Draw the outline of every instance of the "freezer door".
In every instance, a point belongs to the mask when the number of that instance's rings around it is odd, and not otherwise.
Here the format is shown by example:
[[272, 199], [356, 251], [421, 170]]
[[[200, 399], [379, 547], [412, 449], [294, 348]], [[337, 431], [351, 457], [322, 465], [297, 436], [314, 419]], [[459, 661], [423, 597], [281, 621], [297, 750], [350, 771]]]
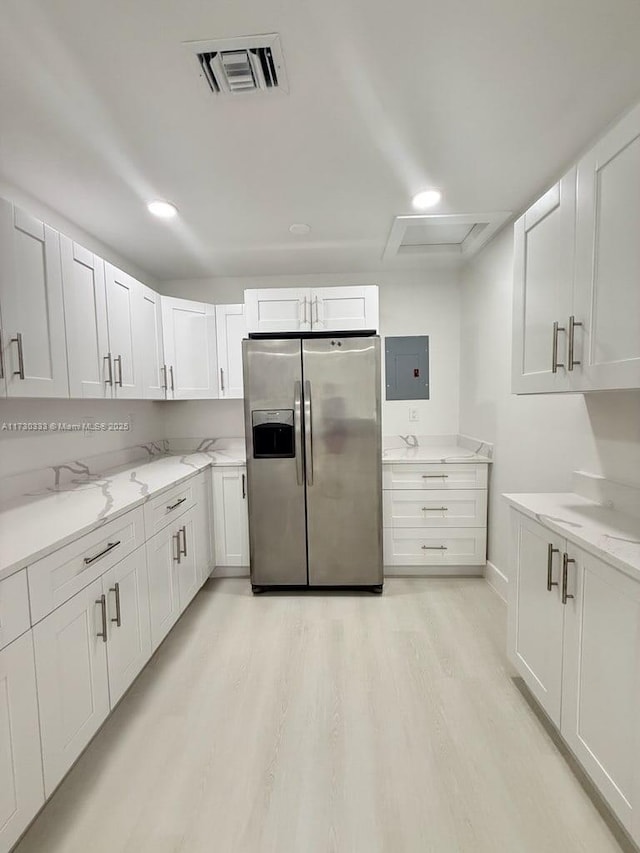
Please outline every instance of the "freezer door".
[[[247, 473], [251, 582], [255, 585], [307, 585], [307, 575], [302, 420], [302, 368], [300, 339], [286, 340], [243, 340], [243, 358], [245, 401], [245, 429], [247, 452]], [[292, 424], [293, 436], [289, 433]]]
[[380, 400], [380, 339], [376, 336], [363, 338], [327, 338], [302, 340], [303, 354], [309, 584], [314, 585], [376, 585], [382, 583], [382, 508]]

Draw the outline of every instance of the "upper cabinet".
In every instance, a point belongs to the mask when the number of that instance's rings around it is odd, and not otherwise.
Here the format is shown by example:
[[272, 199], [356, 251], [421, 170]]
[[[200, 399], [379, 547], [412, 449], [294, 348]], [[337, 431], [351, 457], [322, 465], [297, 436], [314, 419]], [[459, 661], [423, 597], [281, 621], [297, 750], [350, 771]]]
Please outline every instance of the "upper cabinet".
[[245, 312], [248, 332], [344, 331], [349, 330], [378, 330], [378, 288], [374, 285], [360, 286], [293, 289], [287, 288], [245, 290]]
[[640, 105], [603, 137], [567, 175], [524, 214], [515, 225], [512, 391], [518, 393], [603, 390], [640, 387], [640, 191]]
[[150, 288], [141, 284], [142, 293], [140, 326], [142, 337], [141, 347], [143, 398], [148, 399], [165, 399], [167, 388], [167, 378], [163, 342], [161, 296]]
[[142, 294], [142, 284], [109, 263], [105, 263], [105, 283], [110, 355], [113, 360], [113, 389], [115, 398], [143, 398], [142, 367], [143, 338], [141, 322]]
[[242, 341], [247, 335], [243, 304], [229, 305], [216, 305], [217, 352], [219, 369], [219, 398], [243, 398]]
[[162, 296], [161, 301], [165, 361], [167, 369], [167, 399], [202, 399], [218, 397], [218, 379], [215, 310], [214, 305], [176, 298]]
[[0, 375], [8, 396], [25, 397], [69, 397], [63, 297], [60, 264], [59, 234], [41, 221], [27, 214], [9, 202], [0, 199], [0, 308], [2, 320]]

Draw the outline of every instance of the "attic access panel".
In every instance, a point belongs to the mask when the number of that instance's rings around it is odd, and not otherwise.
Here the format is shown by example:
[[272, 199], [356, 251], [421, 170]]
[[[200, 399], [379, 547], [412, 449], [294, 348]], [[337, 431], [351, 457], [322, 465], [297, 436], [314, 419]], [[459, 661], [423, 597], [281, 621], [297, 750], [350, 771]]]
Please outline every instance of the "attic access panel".
[[422, 400], [429, 399], [429, 336], [398, 336], [400, 337], [385, 337], [385, 368], [386, 400]]

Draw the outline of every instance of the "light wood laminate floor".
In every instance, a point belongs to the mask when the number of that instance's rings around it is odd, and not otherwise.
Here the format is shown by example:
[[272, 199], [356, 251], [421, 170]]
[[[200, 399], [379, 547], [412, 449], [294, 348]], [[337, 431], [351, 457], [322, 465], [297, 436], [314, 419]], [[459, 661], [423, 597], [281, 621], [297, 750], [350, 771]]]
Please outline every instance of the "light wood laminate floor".
[[351, 594], [252, 596], [247, 579], [209, 581], [18, 846], [17, 853], [397, 853], [607, 853], [620, 847], [514, 683], [505, 653], [506, 607], [482, 579], [387, 579], [383, 597]]

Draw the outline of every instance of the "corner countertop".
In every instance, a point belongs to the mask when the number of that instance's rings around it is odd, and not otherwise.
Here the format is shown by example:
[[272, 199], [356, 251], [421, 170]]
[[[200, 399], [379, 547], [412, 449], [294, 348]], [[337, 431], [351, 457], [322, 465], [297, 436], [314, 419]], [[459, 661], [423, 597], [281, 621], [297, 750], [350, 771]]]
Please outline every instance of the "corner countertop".
[[503, 494], [510, 505], [607, 563], [640, 581], [640, 519], [606, 507], [594, 501], [573, 493], [535, 493], [531, 494]]
[[383, 463], [444, 463], [448, 464], [463, 463], [491, 463], [491, 458], [481, 453], [473, 451], [467, 448], [454, 445], [433, 446], [422, 445], [411, 447], [390, 448], [383, 450]]

